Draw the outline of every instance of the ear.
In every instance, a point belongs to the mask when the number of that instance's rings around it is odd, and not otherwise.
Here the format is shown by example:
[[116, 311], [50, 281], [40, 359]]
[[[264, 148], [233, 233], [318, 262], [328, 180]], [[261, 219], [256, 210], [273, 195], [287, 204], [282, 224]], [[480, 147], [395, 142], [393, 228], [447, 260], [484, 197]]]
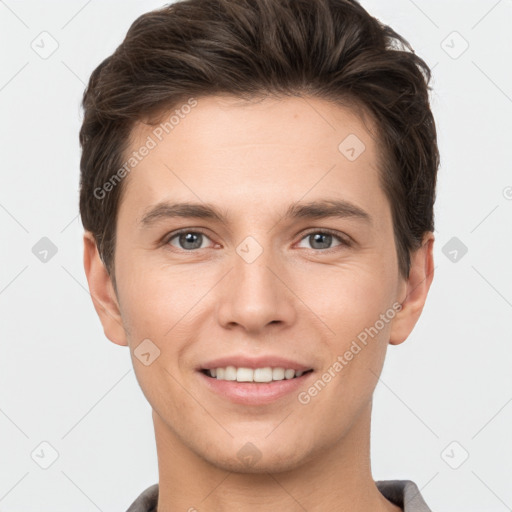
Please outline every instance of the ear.
[[433, 233], [429, 232], [424, 237], [421, 247], [411, 254], [411, 264], [409, 277], [404, 280], [401, 292], [402, 299], [401, 302], [402, 307], [395, 317], [392, 324], [389, 343], [393, 345], [397, 345], [405, 341], [412, 331], [420, 316], [424, 306], [434, 275], [433, 249], [434, 237]]
[[103, 326], [104, 333], [109, 340], [119, 345], [128, 345], [126, 338], [126, 334], [123, 326], [118, 302], [111, 279], [102, 260], [99, 255], [96, 242], [92, 233], [87, 230], [84, 234], [84, 267], [93, 304]]

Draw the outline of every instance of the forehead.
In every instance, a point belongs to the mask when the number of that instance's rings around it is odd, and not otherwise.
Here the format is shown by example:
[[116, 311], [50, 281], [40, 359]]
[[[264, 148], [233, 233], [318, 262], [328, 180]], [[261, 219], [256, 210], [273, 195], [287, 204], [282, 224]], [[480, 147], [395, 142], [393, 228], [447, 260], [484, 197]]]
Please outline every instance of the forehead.
[[261, 205], [283, 199], [297, 200], [306, 195], [308, 200], [338, 190], [346, 199], [367, 202], [375, 201], [375, 188], [379, 184], [378, 155], [374, 126], [368, 116], [362, 118], [359, 111], [313, 97], [270, 97], [253, 101], [246, 101], [228, 96], [209, 96], [182, 103], [163, 115], [159, 124], [151, 125], [139, 123], [133, 129], [127, 158], [145, 146], [150, 148], [128, 175], [125, 185], [127, 200], [140, 206], [166, 198], [216, 201], [226, 207], [232, 201], [246, 201], [250, 197]]
[[344, 105], [315, 97], [299, 96], [280, 97], [274, 96], [246, 100], [224, 95], [217, 95], [198, 98], [184, 99], [170, 110], [162, 113], [160, 120], [153, 125], [137, 122], [133, 128], [130, 139], [131, 150], [140, 145], [149, 135], [158, 143], [169, 141], [172, 135], [176, 138], [191, 138], [190, 142], [204, 147], [213, 146], [217, 147], [250, 144], [256, 145], [289, 144], [304, 144], [305, 137], [316, 143], [321, 143], [322, 148], [330, 146], [331, 150], [339, 151], [339, 138], [351, 134], [356, 135], [373, 145], [376, 131], [371, 117], [361, 105]]

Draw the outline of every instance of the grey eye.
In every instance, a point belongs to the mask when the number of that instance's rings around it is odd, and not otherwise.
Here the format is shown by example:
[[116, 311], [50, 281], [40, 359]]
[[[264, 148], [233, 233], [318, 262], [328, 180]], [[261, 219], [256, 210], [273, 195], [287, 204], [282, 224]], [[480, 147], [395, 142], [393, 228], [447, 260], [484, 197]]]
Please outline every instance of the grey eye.
[[307, 240], [310, 244], [310, 248], [315, 249], [328, 249], [334, 247], [332, 244], [337, 238], [338, 244], [335, 245], [341, 245], [343, 242], [341, 238], [326, 232], [319, 231], [317, 232], [311, 233], [305, 236], [301, 241]]
[[[204, 241], [209, 239], [204, 234], [197, 232], [189, 231], [187, 232], [179, 233], [175, 235], [169, 240], [169, 244], [180, 249], [191, 250], [203, 248], [202, 246]], [[177, 240], [178, 246], [172, 241]]]

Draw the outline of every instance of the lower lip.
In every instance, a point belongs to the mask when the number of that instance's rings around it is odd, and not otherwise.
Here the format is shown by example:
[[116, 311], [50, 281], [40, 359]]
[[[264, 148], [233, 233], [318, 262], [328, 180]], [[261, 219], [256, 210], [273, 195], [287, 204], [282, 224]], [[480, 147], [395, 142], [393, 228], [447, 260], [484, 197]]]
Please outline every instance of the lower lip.
[[279, 399], [292, 393], [297, 393], [300, 387], [304, 386], [305, 382], [314, 372], [309, 372], [299, 377], [266, 383], [243, 382], [222, 380], [210, 377], [201, 372], [198, 372], [203, 381], [210, 390], [224, 397], [237, 404], [250, 405], [262, 405], [271, 403]]

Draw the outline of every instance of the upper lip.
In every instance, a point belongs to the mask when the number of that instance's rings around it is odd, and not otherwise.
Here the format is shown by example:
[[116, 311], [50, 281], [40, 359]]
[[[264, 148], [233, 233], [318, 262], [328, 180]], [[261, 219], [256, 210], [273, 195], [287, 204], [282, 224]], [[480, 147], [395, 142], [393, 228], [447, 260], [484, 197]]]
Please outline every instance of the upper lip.
[[199, 368], [199, 370], [206, 370], [219, 368], [223, 368], [229, 366], [249, 368], [255, 369], [258, 368], [270, 367], [274, 368], [279, 367], [286, 369], [292, 369], [296, 371], [306, 371], [312, 369], [312, 367], [290, 359], [271, 355], [254, 357], [250, 357], [246, 355], [233, 355], [215, 359], [204, 363]]

